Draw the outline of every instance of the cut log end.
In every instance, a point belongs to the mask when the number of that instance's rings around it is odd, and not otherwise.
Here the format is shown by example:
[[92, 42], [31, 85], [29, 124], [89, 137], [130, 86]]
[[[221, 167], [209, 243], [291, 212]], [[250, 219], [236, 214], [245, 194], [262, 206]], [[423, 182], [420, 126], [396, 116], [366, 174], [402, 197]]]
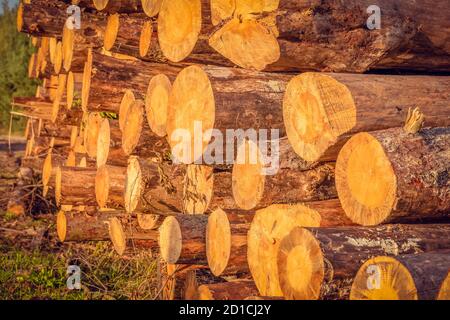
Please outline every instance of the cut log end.
[[121, 131], [125, 130], [124, 129], [125, 122], [127, 113], [132, 103], [134, 103], [136, 99], [135, 98], [133, 91], [132, 91], [128, 89], [124, 92], [120, 105], [119, 110], [119, 126]]
[[42, 175], [42, 181], [44, 186], [48, 186], [52, 173], [53, 168], [52, 163], [52, 155], [51, 151], [49, 151], [45, 159], [43, 164]]
[[162, 0], [141, 0], [142, 7], [145, 14], [150, 17], [156, 16], [159, 12], [161, 7]]
[[188, 165], [186, 169], [186, 179], [187, 183], [185, 183], [183, 193], [183, 207], [185, 212], [191, 214], [200, 214], [206, 212], [209, 206], [213, 193], [213, 187], [214, 179], [213, 168], [209, 166], [197, 165]]
[[108, 169], [106, 165], [101, 165], [97, 170], [95, 181], [95, 193], [97, 202], [100, 208], [106, 208], [107, 203], [109, 195], [109, 186], [110, 188], [109, 174]]
[[73, 72], [70, 71], [67, 76], [66, 95], [67, 108], [70, 110], [72, 108], [74, 100], [75, 81]]
[[126, 211], [130, 213], [134, 211], [137, 207], [139, 202], [140, 197], [143, 191], [142, 188], [142, 172], [140, 166], [139, 161], [137, 157], [132, 156], [128, 161], [128, 165], [126, 174], [125, 191], [125, 197], [124, 202]]
[[109, 0], [93, 0], [94, 7], [99, 11], [100, 11], [104, 10], [107, 6], [109, 2]]
[[55, 170], [55, 196], [56, 204], [59, 206], [61, 206], [62, 193], [62, 176], [61, 167], [57, 166]]
[[64, 242], [66, 237], [67, 229], [67, 221], [66, 216], [64, 211], [60, 210], [57, 215], [56, 223], [57, 231], [58, 238], [60, 242]]
[[141, 57], [145, 57], [147, 55], [150, 48], [153, 31], [152, 21], [145, 21], [142, 27], [140, 35], [139, 46], [139, 54]]
[[159, 227], [161, 225], [157, 222], [161, 221], [161, 217], [160, 215], [152, 214], [143, 214], [139, 213], [138, 215], [137, 213], [138, 226], [144, 230], [153, 230]]
[[62, 49], [63, 65], [64, 69], [66, 72], [70, 71], [72, 64], [74, 45], [74, 36], [75, 34], [74, 29], [70, 29], [65, 25], [63, 29], [62, 42]]
[[83, 73], [81, 101], [82, 99], [82, 110], [86, 112], [87, 112], [88, 108], [90, 89], [91, 84], [92, 66], [92, 60], [88, 59], [89, 60], [85, 63]]
[[55, 50], [55, 60], [53, 65], [55, 74], [59, 74], [61, 71], [63, 63], [63, 53], [62, 42], [60, 41], [58, 41]]
[[97, 149], [96, 153], [97, 157], [96, 160], [97, 168], [99, 168], [107, 163], [108, 157], [109, 157], [110, 141], [111, 137], [110, 136], [110, 129], [109, 120], [105, 118], [106, 119], [101, 119], [101, 120], [98, 133], [97, 142]]
[[84, 138], [84, 144], [88, 155], [93, 158], [96, 158], [97, 152], [97, 145], [99, 132], [101, 124], [103, 119], [99, 113], [90, 113], [87, 117], [86, 125], [85, 129]]
[[392, 257], [384, 256], [378, 256], [367, 261], [362, 265], [355, 277], [352, 286], [350, 296], [350, 300], [417, 300], [418, 296], [414, 280], [407, 268], [399, 261]]
[[361, 133], [354, 136], [348, 141], [339, 154], [336, 166], [336, 186], [342, 206], [349, 218], [355, 223], [367, 226], [381, 224], [390, 214], [395, 205], [397, 184], [396, 177], [391, 163], [382, 146], [375, 137], [368, 133]]
[[107, 23], [105, 31], [104, 40], [104, 46], [105, 50], [110, 51], [113, 47], [116, 40], [119, 29], [120, 21], [120, 15], [116, 13], [117, 14], [112, 14], [108, 16]]
[[265, 176], [263, 173], [263, 168], [262, 157], [257, 145], [252, 140], [247, 140], [238, 147], [236, 162], [233, 166], [232, 177], [232, 188], [234, 200], [239, 207], [245, 210], [249, 210], [255, 208], [262, 198], [264, 192]]
[[316, 73], [306, 73], [293, 78], [289, 83], [286, 89], [283, 104], [283, 114], [285, 126], [290, 143], [297, 154], [306, 161], [318, 161], [328, 148], [336, 143], [338, 137], [352, 129], [356, 124], [356, 108], [351, 94], [347, 87], [329, 76]]
[[[169, 138], [169, 142], [172, 149], [173, 156], [177, 158], [179, 162], [188, 164], [194, 162], [200, 155], [194, 153], [194, 137], [198, 135], [200, 130], [199, 125], [201, 125], [201, 129], [204, 138], [202, 144], [202, 153], [204, 152], [211, 138], [204, 132], [213, 130], [215, 119], [215, 102], [212, 87], [207, 75], [200, 66], [191, 66], [182, 70], [174, 81], [169, 101], [170, 107], [167, 122], [167, 131]], [[177, 129], [182, 129], [187, 133], [180, 136], [180, 132], [176, 132]]]
[[167, 135], [166, 129], [169, 101], [170, 94], [172, 85], [168, 77], [164, 74], [160, 74], [153, 77], [150, 82], [147, 91], [145, 101], [145, 109], [148, 123], [152, 131], [159, 136], [163, 137]]
[[231, 230], [229, 221], [225, 212], [219, 208], [212, 212], [208, 218], [208, 222], [206, 232], [206, 250], [209, 268], [215, 276], [220, 276], [227, 266], [230, 255], [231, 245]]
[[17, 9], [17, 20], [16, 18], [17, 28], [18, 32], [22, 32], [23, 27], [23, 23], [24, 23], [23, 19], [24, 7], [23, 9], [24, 3], [22, 2], [20, 2]]
[[283, 238], [288, 235], [290, 231], [296, 227], [320, 227], [320, 216], [312, 211], [299, 211], [295, 206], [285, 205], [272, 205], [270, 207], [257, 211], [251, 225], [248, 235], [248, 244], [247, 259], [252, 276], [262, 296], [283, 296], [279, 281], [279, 277], [277, 263], [277, 256], [280, 243]]
[[437, 298], [437, 300], [450, 300], [450, 270], [449, 272], [444, 280], [441, 285]]
[[276, 37], [271, 30], [259, 22], [249, 19], [242, 20], [239, 18], [234, 18], [227, 23], [209, 39], [209, 45], [222, 55], [237, 65], [246, 69], [263, 70], [269, 65], [276, 62], [280, 59], [280, 48]]
[[130, 106], [127, 111], [125, 119], [124, 127], [122, 133], [122, 149], [126, 155], [131, 155], [134, 150], [138, 144], [140, 139], [143, 127], [145, 115], [144, 114], [144, 102], [141, 100], [135, 100]]
[[109, 233], [111, 241], [115, 250], [119, 255], [123, 255], [125, 252], [127, 246], [126, 235], [123, 229], [123, 227], [119, 219], [118, 219], [114, 217], [109, 222]]
[[281, 240], [277, 257], [277, 262], [280, 286], [286, 299], [309, 300], [319, 298], [322, 281], [324, 277], [324, 261], [321, 249], [319, 244], [310, 231], [296, 226], [287, 236]]
[[185, 0], [176, 0], [168, 2], [163, 0], [158, 17], [158, 36], [161, 49], [166, 58], [173, 62], [179, 62], [186, 58], [191, 53], [197, 42], [202, 23], [201, 10], [201, 0], [195, 0], [189, 1]]
[[173, 264], [177, 262], [180, 256], [182, 247], [182, 235], [180, 225], [175, 217], [167, 217], [164, 221], [159, 230], [159, 241], [161, 257], [169, 264]]

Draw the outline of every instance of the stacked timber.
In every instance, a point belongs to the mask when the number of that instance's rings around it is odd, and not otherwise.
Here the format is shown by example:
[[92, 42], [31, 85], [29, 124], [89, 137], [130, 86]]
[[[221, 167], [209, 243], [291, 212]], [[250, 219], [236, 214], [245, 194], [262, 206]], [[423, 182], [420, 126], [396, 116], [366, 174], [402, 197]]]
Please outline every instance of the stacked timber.
[[[420, 7], [412, 0], [378, 1], [383, 13], [383, 29], [368, 28], [370, 0], [316, 2], [291, 0], [271, 1], [225, 0], [113, 0], [52, 1], [23, 1], [18, 8], [18, 30], [29, 34], [36, 49], [29, 62], [29, 76], [43, 80], [34, 97], [15, 97], [12, 114], [27, 117], [27, 143], [20, 183], [27, 184], [27, 167], [41, 172], [43, 195], [55, 198], [59, 211], [56, 218], [59, 241], [109, 241], [119, 256], [130, 257], [140, 250], [151, 250], [160, 263], [162, 299], [450, 299], [449, 261], [450, 251], [450, 81], [450, 23], [444, 13], [450, 10], [448, 1], [423, 0]], [[81, 24], [79, 29], [67, 24], [67, 8], [71, 3], [80, 7]], [[10, 206], [20, 215], [27, 204], [19, 200]]]

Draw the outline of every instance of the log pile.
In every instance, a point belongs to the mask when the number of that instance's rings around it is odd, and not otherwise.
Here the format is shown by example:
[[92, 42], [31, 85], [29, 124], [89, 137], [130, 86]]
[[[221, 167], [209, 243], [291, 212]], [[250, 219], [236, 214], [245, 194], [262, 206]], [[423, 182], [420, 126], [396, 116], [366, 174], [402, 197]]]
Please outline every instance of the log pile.
[[379, 1], [383, 11], [383, 30], [365, 28], [370, 1], [328, 1], [312, 5], [307, 1], [180, 0], [74, 1], [81, 9], [80, 29], [72, 28], [66, 24], [68, 2], [33, 0], [20, 3], [17, 21], [19, 30], [30, 35], [36, 48], [29, 65], [29, 76], [43, 80], [34, 97], [15, 97], [13, 114], [28, 117], [26, 153], [22, 165], [42, 172], [44, 195], [55, 198], [60, 210], [56, 217], [59, 241], [110, 241], [117, 254], [126, 258], [139, 250], [152, 250], [160, 261], [162, 299], [450, 299], [450, 77], [441, 74], [450, 71], [450, 23], [444, 13], [450, 2], [423, 0], [420, 8], [410, 0]]

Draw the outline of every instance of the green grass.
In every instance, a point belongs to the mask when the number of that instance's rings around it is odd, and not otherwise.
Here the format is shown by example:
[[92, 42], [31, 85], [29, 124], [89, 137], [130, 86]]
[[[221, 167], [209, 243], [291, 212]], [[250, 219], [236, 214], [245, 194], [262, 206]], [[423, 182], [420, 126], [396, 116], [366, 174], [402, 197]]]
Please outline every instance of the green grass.
[[[51, 252], [35, 250], [31, 251], [3, 246], [0, 250], [0, 299], [61, 299], [65, 300], [106, 299], [153, 299], [157, 294], [156, 260], [149, 253], [141, 252], [128, 259], [120, 259], [107, 242], [89, 243], [89, 244], [64, 247], [55, 252]], [[68, 290], [66, 284], [67, 278], [66, 273], [68, 265], [78, 265], [82, 271], [81, 283], [82, 290]]]

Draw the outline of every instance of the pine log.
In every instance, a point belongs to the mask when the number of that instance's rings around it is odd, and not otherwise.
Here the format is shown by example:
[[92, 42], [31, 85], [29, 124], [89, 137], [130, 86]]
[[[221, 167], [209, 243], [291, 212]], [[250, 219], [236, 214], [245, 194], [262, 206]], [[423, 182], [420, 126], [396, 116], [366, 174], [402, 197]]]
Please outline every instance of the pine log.
[[435, 76], [401, 76], [379, 75], [335, 74], [305, 73], [293, 78], [287, 86], [283, 104], [283, 112], [287, 135], [294, 150], [300, 157], [307, 161], [335, 161], [339, 151], [345, 142], [354, 134], [359, 132], [372, 131], [403, 126], [409, 109], [419, 107], [425, 116], [426, 127], [450, 126], [450, 112], [447, 104], [450, 99], [450, 78]]
[[311, 210], [306, 211], [289, 205], [273, 205], [268, 208], [256, 211], [255, 217], [252, 221], [247, 238], [248, 243], [247, 254], [247, 259], [252, 276], [262, 296], [283, 296], [280, 286], [276, 259], [280, 242], [291, 230], [297, 226], [319, 227], [321, 223], [321, 216], [317, 213]]
[[[370, 258], [382, 255], [394, 256], [405, 254], [415, 254], [449, 248], [450, 244], [449, 236], [450, 225], [388, 225], [369, 228], [365, 227], [307, 228], [294, 228], [280, 242], [277, 259], [277, 270], [281, 291], [287, 299], [348, 299], [352, 282], [361, 264]], [[302, 275], [299, 282], [298, 274]]]
[[222, 209], [218, 208], [209, 215], [206, 231], [206, 253], [209, 267], [212, 273], [216, 276], [223, 276], [232, 275], [241, 278], [249, 276], [249, 269], [247, 261], [247, 234], [254, 214], [246, 212], [235, 212], [225, 213]]
[[125, 198], [125, 207], [128, 213], [134, 212], [154, 214], [165, 214], [173, 212], [182, 212], [183, 200], [183, 182], [185, 171], [183, 166], [172, 165], [165, 163], [146, 160], [132, 156], [129, 160], [126, 177]]
[[132, 253], [135, 248], [140, 248], [151, 249], [157, 246], [158, 232], [151, 230], [144, 230], [139, 227], [135, 218], [129, 215], [120, 219], [116, 217], [111, 218], [109, 222], [109, 234], [115, 250], [121, 257], [131, 251]]
[[443, 284], [449, 273], [450, 267], [450, 251], [438, 251], [440, 252], [424, 253], [413, 255], [404, 255], [396, 257], [382, 256], [378, 256], [370, 259], [363, 264], [358, 271], [353, 282], [350, 294], [350, 300], [434, 300], [438, 299], [447, 300], [450, 298], [450, 291], [441, 290]]
[[326, 200], [331, 198], [335, 198], [337, 194], [334, 183], [334, 164], [326, 164], [307, 171], [300, 171], [296, 169], [285, 168], [279, 169], [277, 173], [265, 171], [264, 158], [259, 150], [258, 146], [250, 141], [246, 141], [246, 143], [241, 145], [238, 151], [236, 162], [233, 166], [232, 177], [232, 187], [234, 199], [237, 205], [244, 210], [263, 208], [276, 203], [284, 204], [295, 203], [306, 201]]
[[56, 189], [56, 179], [57, 169], [65, 164], [67, 160], [66, 152], [62, 151], [52, 148], [50, 148], [44, 160], [42, 170], [42, 181], [44, 189], [42, 194], [45, 196], [49, 190], [49, 188]]
[[136, 97], [141, 99], [146, 92], [148, 84], [153, 77], [159, 74], [164, 74], [170, 78], [174, 79], [180, 68], [171, 66], [132, 60], [119, 59], [94, 52], [92, 52], [92, 63], [89, 59], [86, 65], [83, 77], [82, 104], [83, 110], [98, 111], [106, 111], [118, 113], [121, 102], [124, 94], [127, 89], [132, 90]]
[[95, 197], [95, 186], [96, 168], [70, 167], [62, 166], [57, 168], [56, 175], [55, 197], [58, 205], [87, 206], [96, 206], [97, 204]]
[[398, 222], [412, 222], [444, 220], [448, 221], [450, 212], [450, 185], [449, 181], [450, 165], [450, 127], [442, 128], [423, 129], [416, 134], [410, 134], [399, 128], [355, 135], [341, 150], [336, 167], [336, 184], [342, 205], [348, 217], [356, 223], [363, 225], [376, 225], [381, 223]]
[[167, 215], [163, 215], [146, 213], [142, 213], [136, 212], [137, 219], [139, 227], [145, 230], [155, 230], [159, 228], [162, 224]]
[[[341, 72], [363, 72], [374, 69], [396, 69], [450, 71], [450, 55], [449, 37], [450, 23], [444, 13], [450, 10], [448, 1], [422, 1], [420, 8], [413, 0], [383, 0], [376, 4], [381, 10], [381, 27], [371, 30], [368, 24], [374, 11], [368, 11], [374, 3], [369, 0], [331, 1], [314, 3], [310, 1], [287, 0], [283, 1], [267, 1], [263, 6], [260, 2], [212, 0], [211, 5], [212, 23], [222, 27], [210, 37], [209, 43], [213, 48], [238, 65], [245, 68], [277, 70], [311, 70]], [[432, 24], [429, 17], [433, 17]]]
[[237, 280], [235, 281], [225, 282], [213, 284], [203, 285], [199, 286], [198, 291], [199, 296], [199, 300], [243, 300], [248, 297], [258, 295], [259, 293], [257, 288], [253, 281], [249, 280]]
[[9, 195], [10, 197], [6, 208], [7, 212], [14, 214], [16, 216], [24, 215], [27, 211], [30, 204], [31, 197], [29, 191], [27, 187], [33, 183], [33, 169], [25, 167], [21, 167], [18, 172], [17, 179], [13, 192]]
[[97, 137], [97, 148], [96, 155], [97, 167], [100, 167], [106, 164], [117, 166], [126, 166], [128, 159], [122, 150], [121, 146], [122, 138], [122, 133], [119, 127], [119, 121], [114, 119], [102, 118], [100, 121], [98, 134]]
[[[239, 69], [207, 66], [191, 66], [182, 70], [175, 79], [169, 100], [170, 106], [167, 121], [167, 132], [173, 154], [182, 162], [189, 164], [201, 158], [212, 138], [210, 130], [217, 129], [224, 137], [215, 138], [214, 145], [225, 150], [229, 133], [225, 135], [231, 129], [241, 129], [233, 134], [240, 136], [249, 135], [255, 130], [268, 129], [279, 130], [279, 138], [285, 135], [282, 110], [283, 93], [287, 84], [290, 79], [290, 75], [263, 73]], [[185, 131], [181, 137], [178, 128]], [[201, 132], [203, 139], [198, 137]], [[195, 143], [196, 139], [202, 142]]]
[[93, 4], [95, 8], [99, 11], [110, 13], [129, 13], [142, 12], [142, 7], [141, 0], [92, 0]]
[[199, 214], [212, 212], [219, 208], [225, 210], [229, 209], [231, 210], [238, 209], [233, 197], [232, 190], [232, 179], [231, 172], [227, 171], [220, 171], [211, 166], [199, 165], [192, 164], [186, 166], [186, 172], [184, 184], [184, 191], [183, 208], [184, 212], [191, 214]]
[[92, 215], [80, 212], [69, 212], [59, 211], [56, 218], [58, 240], [62, 242], [79, 241], [109, 241], [108, 225], [111, 218], [123, 215], [123, 212], [111, 211], [99, 211]]
[[165, 219], [159, 230], [159, 243], [161, 256], [167, 263], [207, 265], [206, 250], [206, 241], [205, 237], [208, 217], [204, 215], [184, 215], [180, 214], [178, 215], [170, 216]]
[[125, 191], [126, 175], [127, 169], [126, 167], [122, 167], [106, 165], [101, 165], [97, 170], [95, 181], [95, 194], [98, 206], [101, 208], [123, 208], [125, 201]]
[[121, 144], [122, 150], [126, 156], [133, 155], [149, 158], [153, 157], [161, 160], [170, 160], [171, 158], [170, 147], [167, 141], [166, 137], [161, 137], [151, 131], [145, 118], [145, 108], [143, 100], [135, 100], [129, 107], [126, 113], [122, 131], [122, 142]]
[[[153, 22], [148, 16], [143, 13], [137, 14], [114, 14], [109, 16], [104, 39], [104, 48], [109, 51], [127, 55], [153, 62], [166, 62], [167, 60], [161, 57], [156, 56], [151, 49], [158, 45], [154, 36], [153, 38]], [[147, 57], [148, 53], [151, 56]]]

